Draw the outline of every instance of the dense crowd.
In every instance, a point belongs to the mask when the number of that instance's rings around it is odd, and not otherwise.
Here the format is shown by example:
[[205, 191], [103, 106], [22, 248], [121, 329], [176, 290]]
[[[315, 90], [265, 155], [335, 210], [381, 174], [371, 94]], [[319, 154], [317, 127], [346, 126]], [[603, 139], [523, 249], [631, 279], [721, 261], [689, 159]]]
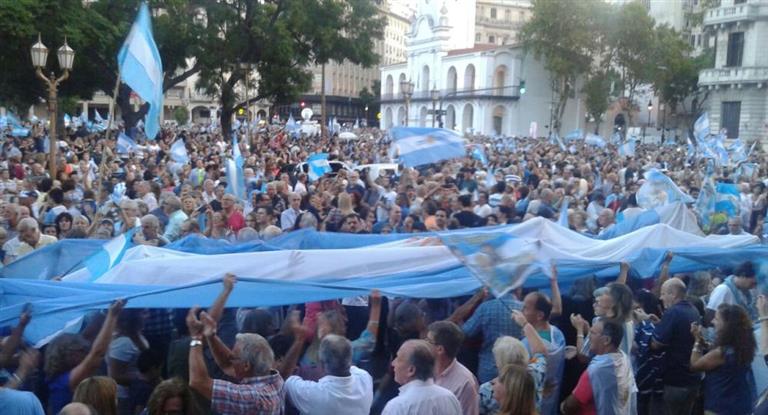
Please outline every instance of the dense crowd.
[[[768, 303], [757, 291], [757, 265], [746, 259], [740, 266], [669, 276], [670, 252], [652, 285], [629, 277], [629, 264], [622, 263], [620, 276], [605, 285], [588, 275], [561, 295], [555, 266], [549, 291], [518, 289], [495, 299], [483, 290], [468, 298], [428, 299], [389, 297], [374, 290], [368, 298], [351, 298], [267, 308], [227, 308], [227, 299], [236, 286], [236, 276], [226, 275], [218, 300], [207, 311], [125, 308], [126, 301], [116, 300], [107, 310], [88, 315], [77, 333], [61, 333], [39, 351], [23, 342], [23, 332], [32, 315], [24, 311], [17, 326], [5, 328], [0, 357], [0, 414], [368, 414], [699, 414], [768, 413], [751, 368], [755, 355], [768, 355], [768, 337], [756, 340], [752, 325], [768, 325]], [[411, 168], [396, 165], [387, 132], [372, 128], [356, 129], [354, 139], [297, 136], [278, 125], [260, 125], [249, 137], [239, 130], [246, 195], [229, 194], [224, 160], [232, 155], [232, 141], [207, 125], [166, 128], [155, 141], [137, 140], [142, 146], [124, 154], [102, 133], [68, 129], [58, 144], [60, 158], [51, 178], [42, 127], [32, 125], [30, 137], [4, 136], [0, 165], [2, 263], [6, 264], [57, 240], [80, 238], [108, 239], [131, 231], [133, 243], [163, 247], [188, 236], [238, 242], [264, 240], [304, 228], [343, 233], [414, 233], [519, 223], [537, 217], [560, 221], [576, 232], [595, 237], [643, 212], [636, 197], [646, 172], [657, 168], [695, 199], [706, 179], [739, 185], [737, 214], [706, 216], [688, 204], [707, 233], [764, 235], [768, 165], [760, 148], [748, 156], [755, 169], [748, 174], [737, 166], [713, 166], [709, 159], [692, 156], [678, 143], [636, 146], [633, 156], [620, 156], [618, 145], [595, 147], [580, 140], [563, 147], [548, 139], [474, 136], [467, 138], [483, 155], [468, 149], [466, 158]], [[333, 171], [313, 181], [306, 162], [312, 153], [328, 153]], [[170, 148], [183, 139], [190, 162], [175, 161]]]

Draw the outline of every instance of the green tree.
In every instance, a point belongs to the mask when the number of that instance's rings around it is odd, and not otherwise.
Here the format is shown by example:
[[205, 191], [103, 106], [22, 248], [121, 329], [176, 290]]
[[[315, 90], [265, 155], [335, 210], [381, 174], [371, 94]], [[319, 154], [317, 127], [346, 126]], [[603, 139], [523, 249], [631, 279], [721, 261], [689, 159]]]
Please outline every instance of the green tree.
[[189, 112], [186, 107], [181, 106], [175, 108], [173, 113], [173, 117], [175, 121], [176, 121], [178, 125], [182, 125], [186, 124], [189, 120]]
[[597, 54], [597, 42], [595, 31], [598, 16], [602, 15], [599, 11], [603, 4], [600, 0], [533, 0], [533, 15], [523, 28], [521, 37], [526, 48], [532, 51], [535, 57], [542, 60], [551, 77], [551, 85], [555, 94], [552, 130], [559, 133], [567, 100], [572, 94], [579, 78], [590, 72], [594, 59]]
[[198, 57], [201, 69], [199, 86], [210, 94], [218, 97], [222, 108], [221, 120], [223, 131], [229, 131], [232, 111], [242, 103], [236, 87], [251, 72], [244, 68], [253, 67], [258, 73], [257, 93], [250, 100], [268, 99], [276, 103], [290, 102], [309, 87], [312, 75], [305, 69], [312, 64], [349, 61], [356, 64], [373, 65], [377, 58], [373, 51], [373, 40], [382, 35], [382, 20], [376, 16], [376, 6], [368, 0], [277, 0], [265, 2], [232, 0], [225, 2], [207, 2], [201, 9], [206, 21], [202, 44], [206, 52]]
[[595, 128], [594, 133], [598, 134], [603, 115], [607, 110], [612, 97], [612, 85], [614, 85], [618, 78], [616, 73], [612, 71], [605, 72], [597, 70], [591, 73], [584, 84], [581, 92], [585, 95], [585, 103], [588, 115], [595, 120]]

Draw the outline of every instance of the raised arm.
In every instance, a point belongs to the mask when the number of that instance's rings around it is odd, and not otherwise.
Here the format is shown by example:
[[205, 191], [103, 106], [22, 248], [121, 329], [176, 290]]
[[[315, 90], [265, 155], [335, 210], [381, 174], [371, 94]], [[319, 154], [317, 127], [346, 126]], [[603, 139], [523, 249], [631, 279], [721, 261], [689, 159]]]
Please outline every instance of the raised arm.
[[660, 296], [661, 287], [669, 278], [669, 267], [674, 255], [670, 250], [666, 254], [661, 266], [659, 277], [654, 284], [652, 292], [658, 297]]
[[90, 376], [100, 367], [103, 361], [109, 347], [118, 317], [126, 304], [125, 300], [120, 299], [113, 302], [110, 306], [105, 320], [91, 348], [85, 358], [70, 372], [69, 384], [70, 391], [74, 391], [81, 381]]
[[618, 283], [626, 285], [630, 268], [629, 263], [625, 262], [621, 262], [620, 265], [620, 273], [616, 281]]
[[306, 332], [300, 321], [298, 311], [293, 311], [288, 318], [289, 320], [288, 324], [294, 337], [293, 343], [284, 357], [281, 365], [277, 368], [283, 378], [286, 379], [291, 375], [298, 362], [304, 347]]
[[213, 381], [208, 372], [203, 355], [203, 342], [202, 344], [204, 325], [195, 315], [200, 308], [194, 307], [187, 313], [186, 322], [191, 338], [189, 354], [189, 384], [191, 388], [209, 400], [211, 399], [213, 390]]
[[551, 312], [550, 314], [551, 318], [555, 318], [561, 316], [563, 308], [561, 294], [559, 289], [558, 280], [558, 276], [556, 264], [553, 259], [551, 266], [551, 270], [550, 287], [552, 294], [551, 302], [552, 306]]
[[216, 363], [225, 374], [232, 377], [235, 375], [233, 366], [231, 360], [233, 353], [223, 342], [217, 335], [217, 321], [209, 314], [203, 311], [200, 316], [200, 320], [203, 324], [203, 335], [209, 346], [214, 359]]
[[460, 325], [471, 316], [473, 310], [477, 307], [483, 302], [486, 297], [488, 292], [486, 288], [482, 288], [476, 292], [477, 293], [466, 302], [457, 308], [454, 312], [448, 319], [448, 320]]
[[367, 326], [367, 329], [371, 334], [374, 339], [378, 336], [380, 319], [381, 315], [382, 301], [381, 293], [377, 288], [371, 291], [369, 303], [370, 307], [370, 311], [369, 318]]
[[542, 339], [536, 330], [527, 320], [521, 311], [517, 310], [513, 310], [511, 314], [513, 321], [522, 327], [525, 335], [528, 340], [532, 354], [542, 353], [540, 354], [547, 354], [547, 349]]
[[6, 338], [4, 343], [0, 349], [0, 368], [7, 366], [18, 347], [21, 342], [21, 340], [24, 331], [31, 319], [30, 313], [26, 311], [23, 311], [20, 316], [18, 325], [12, 330], [11, 335]]
[[233, 289], [236, 282], [236, 276], [230, 273], [226, 273], [222, 281], [223, 285], [223, 289], [215, 300], [213, 304], [208, 310], [208, 314], [214, 321], [218, 323], [223, 315], [223, 311], [229, 296]]

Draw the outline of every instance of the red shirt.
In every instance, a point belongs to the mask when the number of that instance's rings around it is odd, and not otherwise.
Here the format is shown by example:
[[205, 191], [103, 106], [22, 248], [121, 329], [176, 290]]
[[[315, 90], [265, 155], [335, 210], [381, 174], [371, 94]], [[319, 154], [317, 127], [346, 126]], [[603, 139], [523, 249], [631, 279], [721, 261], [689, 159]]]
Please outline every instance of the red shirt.
[[578, 382], [571, 395], [581, 404], [581, 410], [577, 413], [580, 415], [596, 415], [596, 410], [591, 383], [588, 375], [588, 371], [585, 370], [580, 377]]
[[228, 214], [227, 223], [228, 227], [235, 233], [239, 232], [239, 230], [245, 227], [245, 220], [243, 215], [239, 211], [235, 210], [229, 215]]

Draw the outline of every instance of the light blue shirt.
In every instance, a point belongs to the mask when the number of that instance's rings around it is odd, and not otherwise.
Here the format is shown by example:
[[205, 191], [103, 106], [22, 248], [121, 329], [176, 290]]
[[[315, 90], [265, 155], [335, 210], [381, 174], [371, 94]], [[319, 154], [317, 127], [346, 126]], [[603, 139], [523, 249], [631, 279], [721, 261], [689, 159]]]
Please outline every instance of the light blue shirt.
[[46, 415], [39, 400], [33, 393], [25, 391], [18, 391], [13, 389], [9, 389], [4, 387], [0, 387], [0, 413], [11, 415]]
[[181, 226], [189, 217], [180, 209], [171, 214], [163, 236], [171, 242], [172, 242], [179, 238], [181, 231]]

